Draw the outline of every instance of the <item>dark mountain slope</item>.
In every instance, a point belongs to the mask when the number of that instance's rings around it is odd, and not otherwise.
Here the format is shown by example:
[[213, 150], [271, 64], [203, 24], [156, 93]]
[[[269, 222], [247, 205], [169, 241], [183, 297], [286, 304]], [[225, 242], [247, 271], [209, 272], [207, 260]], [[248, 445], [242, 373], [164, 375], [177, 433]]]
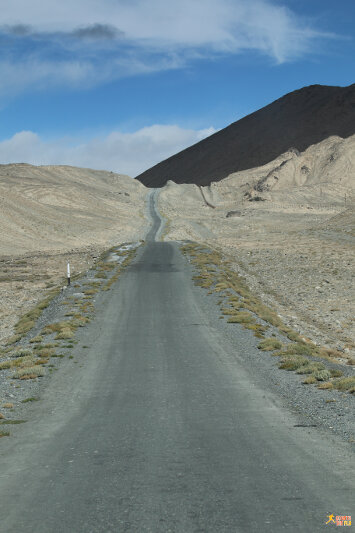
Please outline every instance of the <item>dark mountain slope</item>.
[[207, 138], [158, 164], [139, 175], [137, 179], [149, 187], [161, 187], [169, 180], [179, 183], [193, 183], [206, 186], [213, 181], [219, 181], [234, 172], [260, 166], [274, 159], [291, 147], [303, 151], [311, 145], [319, 142], [332, 135], [337, 135], [344, 138], [355, 133], [355, 84], [345, 87], [312, 85], [290, 93], [261, 109], [232, 124]]

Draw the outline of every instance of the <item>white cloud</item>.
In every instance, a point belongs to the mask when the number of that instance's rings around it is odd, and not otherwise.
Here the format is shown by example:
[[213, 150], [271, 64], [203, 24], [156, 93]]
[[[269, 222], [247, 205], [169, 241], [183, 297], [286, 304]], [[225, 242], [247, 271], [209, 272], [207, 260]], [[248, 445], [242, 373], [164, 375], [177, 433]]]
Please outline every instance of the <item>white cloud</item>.
[[238, 51], [243, 48], [256, 48], [279, 60], [286, 60], [293, 48], [297, 54], [302, 40], [306, 40], [308, 44], [311, 39], [324, 34], [308, 28], [304, 20], [289, 9], [270, 0], [178, 0], [82, 0], [48, 0], [44, 3], [40, 0], [12, 0], [2, 12], [2, 24], [15, 25], [30, 25], [39, 31], [50, 32], [72, 31], [79, 26], [87, 27], [99, 25], [107, 25], [118, 28], [128, 39], [143, 46], [148, 45], [159, 47], [169, 45], [176, 48], [199, 47], [211, 47], [217, 50]]
[[7, 72], [12, 69], [11, 78], [21, 79], [23, 83], [17, 83], [17, 90], [54, 84], [76, 86], [82, 81], [99, 84], [114, 78], [140, 73], [180, 67], [199, 57], [208, 58], [217, 54], [239, 54], [249, 50], [257, 51], [277, 63], [282, 63], [314, 51], [316, 40], [332, 37], [312, 27], [309, 23], [289, 9], [271, 0], [63, 0], [30, 0], [12, 0], [2, 7], [0, 32], [7, 34], [7, 46], [2, 49], [3, 61], [0, 65], [0, 77], [3, 93], [12, 92], [13, 86], [7, 80]]
[[131, 133], [125, 133], [114, 131], [105, 137], [99, 138], [94, 138], [84, 142], [66, 138], [53, 141], [42, 140], [37, 134], [30, 131], [19, 132], [9, 139], [0, 142], [0, 164], [13, 163], [27, 163], [39, 165], [61, 164], [113, 171], [134, 176], [166, 158], [214, 133], [216, 130], [212, 127], [200, 130], [184, 129], [175, 125], [153, 125]]

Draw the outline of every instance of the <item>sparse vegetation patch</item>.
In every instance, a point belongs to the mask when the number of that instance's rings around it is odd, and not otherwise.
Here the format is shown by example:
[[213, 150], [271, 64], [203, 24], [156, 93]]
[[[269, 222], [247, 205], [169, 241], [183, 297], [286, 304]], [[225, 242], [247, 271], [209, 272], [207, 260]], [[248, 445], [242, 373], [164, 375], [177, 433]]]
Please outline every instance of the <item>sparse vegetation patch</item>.
[[45, 375], [45, 371], [43, 367], [37, 366], [30, 366], [32, 367], [22, 368], [18, 369], [14, 375], [13, 376], [14, 379], [22, 379], [20, 380], [29, 379], [34, 379], [38, 377], [41, 377]]
[[37, 320], [42, 314], [43, 310], [47, 308], [54, 297], [59, 293], [59, 289], [54, 289], [49, 292], [47, 297], [36, 305], [35, 307], [24, 315], [20, 319], [15, 326], [15, 332], [20, 338], [27, 333], [34, 327]]
[[4, 420], [0, 422], [0, 425], [16, 425], [21, 424], [26, 422], [26, 420], [21, 420], [17, 419], [19, 420]]
[[258, 348], [263, 351], [271, 351], [282, 348], [282, 342], [275, 338], [268, 338], [266, 339], [265, 339], [259, 343]]
[[[110, 254], [103, 254], [97, 265], [97, 270], [91, 273], [91, 277], [98, 276], [97, 280], [78, 283], [76, 289], [83, 291], [75, 297], [71, 296], [70, 288], [63, 303], [62, 298], [58, 299], [59, 309], [54, 308], [54, 315], [63, 318], [44, 326], [39, 334], [26, 339], [22, 339], [36, 323], [42, 312], [50, 303], [50, 301], [58, 291], [47, 292], [48, 297], [21, 318], [16, 325], [16, 335], [8, 342], [7, 347], [0, 350], [0, 371], [6, 372], [6, 376], [9, 380], [13, 379], [22, 381], [27, 380], [34, 380], [58, 370], [58, 363], [52, 364], [51, 358], [61, 358], [66, 357], [68, 352], [64, 354], [55, 352], [58, 347], [72, 349], [77, 342], [74, 337], [76, 331], [90, 322], [94, 310], [93, 297], [101, 290], [108, 290], [134, 257], [136, 250], [130, 247], [124, 250], [118, 250], [116, 246], [111, 252], [116, 251], [122, 256], [122, 260], [108, 262]], [[25, 421], [13, 419], [8, 420], [2, 414], [0, 424], [19, 424]], [[19, 401], [24, 404], [40, 400], [38, 397], [32, 396]], [[2, 405], [3, 409], [15, 410], [14, 404], [7, 403]], [[15, 394], [17, 389], [25, 387], [9, 381]], [[12, 347], [22, 338], [21, 346]], [[2, 432], [0, 436], [6, 436], [8, 432]], [[64, 305], [70, 305], [69, 309], [64, 309]], [[74, 359], [74, 355], [69, 355], [69, 359]], [[45, 342], [49, 340], [55, 339], [54, 342]]]
[[39, 398], [35, 397], [30, 397], [28, 398], [27, 398], [21, 401], [21, 403], [27, 403], [37, 401], [39, 401]]
[[[233, 270], [227, 261], [223, 261], [221, 253], [196, 243], [188, 243], [181, 247], [181, 251], [188, 257], [195, 269], [193, 280], [197, 286], [208, 289], [209, 293], [219, 293], [221, 297], [218, 303], [221, 309], [221, 318], [228, 317], [227, 322], [231, 324], [240, 324], [246, 329], [250, 329], [256, 337], [263, 338], [257, 347], [263, 351], [269, 351], [272, 355], [280, 357], [279, 368], [307, 375], [302, 383], [308, 384], [321, 382], [320, 388], [336, 388], [354, 393], [355, 385], [351, 378], [341, 378], [342, 374], [341, 370], [328, 369], [323, 362], [328, 361], [337, 363], [340, 358], [344, 358], [344, 354], [332, 349], [317, 346], [284, 323], [276, 311], [262, 303], [250, 290], [243, 277]], [[275, 328], [286, 341], [279, 340], [276, 336], [265, 338], [265, 334], [271, 326]]]

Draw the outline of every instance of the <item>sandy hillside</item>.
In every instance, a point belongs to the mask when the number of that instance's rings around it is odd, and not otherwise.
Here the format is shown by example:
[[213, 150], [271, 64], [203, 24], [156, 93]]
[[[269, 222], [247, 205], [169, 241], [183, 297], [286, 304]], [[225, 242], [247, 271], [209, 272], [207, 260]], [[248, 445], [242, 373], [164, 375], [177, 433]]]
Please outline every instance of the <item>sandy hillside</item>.
[[0, 165], [0, 223], [1, 227], [0, 246], [0, 340], [12, 333], [12, 327], [19, 315], [25, 312], [54, 285], [61, 283], [66, 270], [66, 260], [70, 260], [73, 273], [85, 270], [103, 250], [121, 242], [134, 241], [144, 237], [145, 227], [144, 206], [147, 189], [140, 183], [126, 176], [108, 172], [64, 166], [46, 166], [40, 167], [24, 164]]
[[213, 183], [210, 189], [220, 200], [234, 199], [250, 199], [265, 200], [296, 205], [306, 205], [311, 207], [337, 205], [344, 205], [346, 194], [350, 195], [355, 186], [355, 135], [345, 139], [338, 137], [330, 137], [318, 144], [313, 145], [301, 154], [295, 150], [281, 155], [280, 157], [266, 165], [258, 168], [232, 174], [220, 183]]
[[129, 177], [108, 172], [62, 166], [37, 167], [25, 164], [0, 165], [0, 221], [2, 230], [0, 249], [1, 254], [21, 254], [29, 251], [66, 249], [90, 244], [102, 244], [124, 239], [139, 232], [142, 221], [138, 214], [142, 211], [146, 191], [145, 187]]
[[354, 349], [354, 323], [352, 282], [354, 271], [355, 214], [354, 209], [355, 167], [355, 135], [347, 139], [331, 137], [318, 144], [311, 146], [301, 154], [296, 151], [288, 152], [265, 166], [232, 174], [223, 180], [201, 189], [195, 185], [179, 185], [169, 182], [162, 190], [159, 200], [159, 207], [169, 220], [167, 239], [176, 240], [188, 239], [207, 242], [232, 257], [236, 269], [246, 277], [251, 287], [267, 302], [276, 308], [285, 321], [317, 342], [348, 351]]

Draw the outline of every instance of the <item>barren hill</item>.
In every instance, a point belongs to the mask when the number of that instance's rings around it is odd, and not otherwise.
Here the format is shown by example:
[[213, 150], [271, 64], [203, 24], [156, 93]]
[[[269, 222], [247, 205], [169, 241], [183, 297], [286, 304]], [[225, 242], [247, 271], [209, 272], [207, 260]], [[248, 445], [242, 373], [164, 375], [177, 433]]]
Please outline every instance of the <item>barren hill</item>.
[[345, 139], [333, 136], [307, 148], [303, 153], [287, 152], [265, 165], [234, 173], [222, 180], [201, 188], [193, 184], [178, 185], [170, 181], [161, 191], [159, 198], [159, 209], [169, 219], [165, 239], [205, 242], [227, 255], [233, 265], [263, 301], [273, 306], [287, 323], [316, 342], [335, 348], [339, 347], [346, 352], [354, 350], [353, 298], [351, 291], [354, 273], [355, 215], [355, 135]]
[[135, 241], [145, 237], [146, 223], [143, 212], [147, 190], [141, 183], [127, 176], [101, 171], [64, 166], [47, 166], [39, 167], [26, 164], [0, 165], [0, 340], [12, 335], [14, 325], [21, 316], [30, 309], [54, 287], [64, 282], [66, 264], [69, 259], [73, 276], [86, 271], [105, 249], [123, 242]]
[[1, 225], [0, 254], [20, 254], [30, 251], [65, 249], [95, 244], [108, 244], [114, 239], [117, 243], [137, 233], [142, 222], [139, 213], [143, 208], [146, 191], [144, 186], [129, 177], [104, 171], [97, 171], [65, 166], [44, 166], [38, 167], [26, 164], [0, 165], [0, 219]]
[[179, 183], [194, 183], [200, 185], [207, 185], [214, 181], [218, 181], [235, 172], [264, 165], [293, 148], [301, 152], [305, 150], [311, 145], [318, 143], [332, 135], [346, 138], [355, 133], [355, 84], [345, 87], [313, 85], [290, 93], [261, 109], [232, 124], [209, 137], [158, 164], [139, 175], [137, 179], [149, 187], [162, 187], [169, 180]]
[[289, 205], [303, 204], [312, 207], [322, 205], [337, 205], [342, 206], [353, 194], [355, 186], [355, 134], [345, 139], [333, 136], [307, 148], [304, 152], [300, 153], [292, 150], [280, 155], [277, 159], [263, 166], [234, 173], [219, 182], [211, 184], [210, 193], [218, 194], [221, 199], [225, 194], [227, 198], [233, 198], [235, 202], [243, 200], [270, 200]]

